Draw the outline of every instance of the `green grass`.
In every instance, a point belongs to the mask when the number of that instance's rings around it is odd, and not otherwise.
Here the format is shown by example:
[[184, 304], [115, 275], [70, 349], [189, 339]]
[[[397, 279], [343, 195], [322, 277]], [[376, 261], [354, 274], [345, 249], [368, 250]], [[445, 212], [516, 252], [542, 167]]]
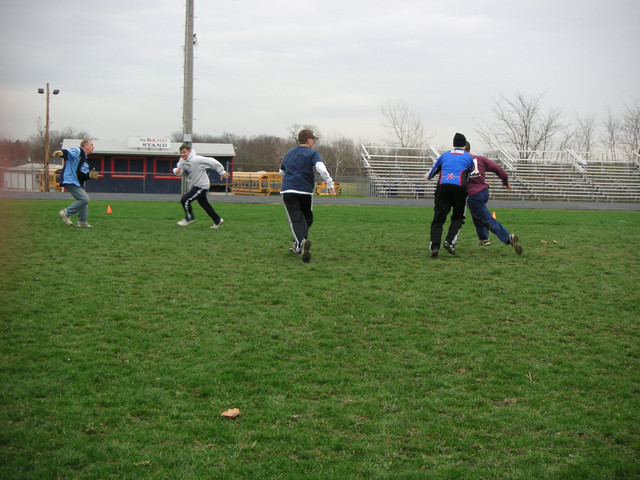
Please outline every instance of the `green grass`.
[[[493, 237], [491, 247], [479, 247], [471, 221], [464, 226], [455, 258], [444, 252], [436, 259], [428, 258], [428, 229], [433, 209], [414, 207], [316, 206], [311, 264], [289, 254], [290, 232], [282, 205], [216, 204], [226, 224], [214, 231], [198, 206], [196, 223], [186, 229], [175, 226], [181, 212], [177, 202], [109, 202], [114, 212], [106, 215], [107, 201], [90, 203], [91, 230], [65, 226], [56, 213], [68, 201], [0, 201], [1, 428], [0, 433], [0, 477], [15, 479], [426, 479], [607, 479], [640, 477], [640, 307], [640, 212], [520, 210], [497, 210], [498, 219], [519, 236], [525, 251], [520, 257]], [[243, 414], [233, 421], [220, 417], [223, 410], [238, 407]]]

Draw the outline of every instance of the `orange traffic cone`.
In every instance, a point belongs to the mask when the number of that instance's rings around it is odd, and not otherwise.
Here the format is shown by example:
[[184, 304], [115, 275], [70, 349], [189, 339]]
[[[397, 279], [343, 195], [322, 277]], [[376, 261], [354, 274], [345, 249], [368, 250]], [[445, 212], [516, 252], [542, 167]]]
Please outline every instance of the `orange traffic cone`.
[[492, 218], [495, 219], [497, 218], [495, 211], [493, 212], [492, 213]]
[[112, 213], [112, 208], [111, 210], [110, 204], [107, 208], [107, 212], [105, 213], [110, 214]]

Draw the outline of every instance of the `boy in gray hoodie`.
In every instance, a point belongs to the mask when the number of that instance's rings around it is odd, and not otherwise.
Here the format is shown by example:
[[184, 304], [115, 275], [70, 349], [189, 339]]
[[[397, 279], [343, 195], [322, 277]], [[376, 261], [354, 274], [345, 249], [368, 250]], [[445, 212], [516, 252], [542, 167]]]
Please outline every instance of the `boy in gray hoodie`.
[[215, 211], [207, 199], [207, 193], [210, 187], [210, 180], [206, 169], [215, 169], [222, 179], [226, 179], [230, 177], [230, 173], [226, 172], [222, 164], [213, 158], [206, 157], [198, 155], [187, 145], [180, 146], [180, 154], [181, 158], [173, 172], [176, 175], [180, 175], [186, 177], [188, 191], [182, 197], [180, 201], [185, 212], [185, 218], [177, 223], [180, 226], [187, 226], [194, 222], [195, 219], [193, 214], [192, 205], [193, 201], [197, 201], [214, 222], [211, 228], [216, 229], [222, 224], [223, 220]]

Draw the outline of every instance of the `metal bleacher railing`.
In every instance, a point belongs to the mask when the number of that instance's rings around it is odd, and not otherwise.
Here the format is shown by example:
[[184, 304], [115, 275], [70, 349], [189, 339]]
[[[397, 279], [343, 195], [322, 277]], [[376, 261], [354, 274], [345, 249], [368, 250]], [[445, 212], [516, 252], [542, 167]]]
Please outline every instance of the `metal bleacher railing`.
[[[640, 156], [636, 154], [616, 154], [613, 161], [611, 156], [586, 154], [570, 150], [530, 152], [509, 151], [504, 149], [484, 154], [498, 163], [509, 173], [513, 190], [510, 194], [500, 188], [501, 182], [495, 175], [489, 175], [487, 179], [494, 198], [530, 200], [548, 200], [622, 202], [640, 202]], [[424, 149], [361, 145], [361, 160], [370, 180], [371, 195], [388, 197], [433, 198], [434, 189], [432, 182], [425, 181], [424, 176], [440, 155], [433, 146]]]

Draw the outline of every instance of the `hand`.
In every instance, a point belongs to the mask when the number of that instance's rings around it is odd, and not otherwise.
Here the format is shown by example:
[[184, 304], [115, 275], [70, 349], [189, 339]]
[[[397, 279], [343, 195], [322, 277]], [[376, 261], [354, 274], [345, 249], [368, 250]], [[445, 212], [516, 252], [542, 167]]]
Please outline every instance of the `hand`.
[[97, 172], [96, 173], [95, 168], [92, 168], [89, 174], [90, 179], [98, 179], [99, 177], [99, 172]]
[[327, 191], [330, 196], [334, 196], [336, 195], [336, 191], [335, 188], [331, 188], [327, 190]]
[[176, 175], [179, 175], [180, 173], [180, 168], [177, 167], [173, 169], [173, 173]]
[[511, 185], [506, 185], [505, 187], [510, 193], [513, 190]]
[[54, 156], [63, 157], [63, 152], [61, 150], [57, 150], [55, 151], [54, 151], [52, 155]]
[[226, 172], [220, 176], [222, 180], [223, 179], [227, 179], [231, 177], [231, 174], [228, 172]]

